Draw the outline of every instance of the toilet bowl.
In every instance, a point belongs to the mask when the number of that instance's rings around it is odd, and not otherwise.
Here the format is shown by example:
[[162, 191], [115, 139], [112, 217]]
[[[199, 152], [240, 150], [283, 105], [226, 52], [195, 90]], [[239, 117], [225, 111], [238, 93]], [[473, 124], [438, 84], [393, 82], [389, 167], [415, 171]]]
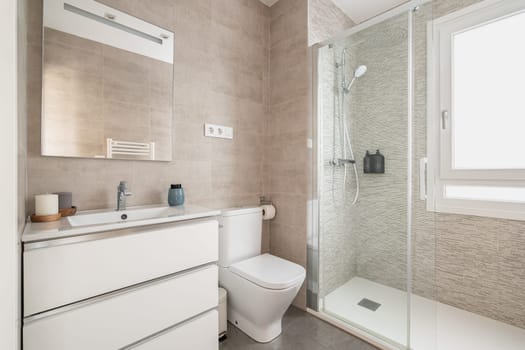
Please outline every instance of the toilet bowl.
[[268, 254], [264, 254], [240, 262], [229, 267], [221, 267], [219, 271], [219, 281], [229, 292], [228, 320], [255, 340], [262, 343], [271, 341], [281, 334], [281, 323], [283, 315], [297, 294], [305, 278], [305, 270], [301, 266]]
[[260, 208], [238, 208], [222, 211], [221, 226], [219, 237], [219, 284], [228, 291], [228, 321], [240, 329], [254, 340], [263, 343], [271, 341], [280, 335], [282, 330], [281, 325], [283, 315], [297, 294], [306, 276], [306, 270], [301, 266], [270, 254], [261, 254], [262, 212]]

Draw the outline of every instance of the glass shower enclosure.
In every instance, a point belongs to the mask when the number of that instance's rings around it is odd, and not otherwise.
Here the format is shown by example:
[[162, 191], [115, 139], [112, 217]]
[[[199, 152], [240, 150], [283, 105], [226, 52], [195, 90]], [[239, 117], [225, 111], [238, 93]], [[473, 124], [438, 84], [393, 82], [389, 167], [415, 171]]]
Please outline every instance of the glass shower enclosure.
[[[426, 159], [432, 125], [439, 125], [430, 110], [428, 87], [434, 83], [429, 52], [441, 42], [434, 37], [433, 24], [459, 19], [466, 13], [495, 13], [506, 6], [520, 5], [523, 10], [465, 29], [485, 33], [490, 24], [507, 23], [502, 20], [511, 17], [514, 22], [525, 21], [525, 16], [513, 16], [525, 12], [523, 0], [416, 1], [412, 0], [353, 27], [340, 36], [317, 45], [312, 48], [314, 97], [313, 114], [312, 191], [308, 240], [308, 276], [307, 303], [311, 312], [385, 349], [442, 350], [520, 350], [525, 348], [525, 221], [431, 211], [432, 203], [427, 203], [426, 188], [433, 183], [427, 175]], [[509, 76], [519, 85], [524, 77]], [[489, 42], [481, 40], [477, 47], [485, 48]], [[510, 88], [501, 83], [496, 89]], [[499, 55], [494, 48], [490, 54]]]
[[323, 316], [347, 326], [359, 333], [372, 336], [377, 344], [403, 349], [410, 347], [410, 304], [412, 276], [411, 265], [413, 173], [415, 156], [413, 131], [414, 95], [414, 6], [404, 6], [353, 28], [343, 37], [322, 44], [315, 48], [317, 97], [315, 103], [316, 116], [314, 128], [316, 135], [314, 183], [313, 227], [309, 248], [309, 275], [308, 305]]

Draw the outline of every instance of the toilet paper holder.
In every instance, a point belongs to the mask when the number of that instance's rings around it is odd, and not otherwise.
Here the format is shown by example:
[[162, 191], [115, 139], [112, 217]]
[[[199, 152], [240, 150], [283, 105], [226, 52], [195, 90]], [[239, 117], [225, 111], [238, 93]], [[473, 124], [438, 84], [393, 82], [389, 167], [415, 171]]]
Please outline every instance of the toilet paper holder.
[[276, 210], [271, 200], [266, 198], [264, 196], [260, 197], [260, 205], [262, 208], [262, 212], [263, 220], [270, 220], [274, 218], [276, 214]]
[[259, 197], [260, 199], [260, 205], [273, 205], [273, 201], [272, 203], [271, 199], [264, 197], [266, 196], [261, 196]]

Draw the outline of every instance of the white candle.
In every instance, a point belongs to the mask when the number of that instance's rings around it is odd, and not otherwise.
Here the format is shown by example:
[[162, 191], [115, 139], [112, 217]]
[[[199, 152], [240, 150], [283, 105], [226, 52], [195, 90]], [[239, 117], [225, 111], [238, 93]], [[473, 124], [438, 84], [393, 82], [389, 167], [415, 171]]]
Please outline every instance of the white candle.
[[58, 207], [58, 195], [54, 194], [44, 194], [40, 195], [35, 195], [35, 214], [38, 216], [42, 216], [53, 215], [57, 214], [59, 210]]

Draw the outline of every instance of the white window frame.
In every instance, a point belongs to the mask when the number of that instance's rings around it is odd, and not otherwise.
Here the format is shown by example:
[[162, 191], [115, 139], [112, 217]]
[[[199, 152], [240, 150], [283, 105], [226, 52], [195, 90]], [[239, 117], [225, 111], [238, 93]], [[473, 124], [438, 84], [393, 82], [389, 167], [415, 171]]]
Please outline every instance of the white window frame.
[[452, 169], [452, 135], [451, 120], [454, 116], [451, 109], [452, 103], [451, 79], [452, 63], [452, 34], [474, 28], [525, 10], [525, 0], [486, 0], [474, 5], [429, 22], [427, 30], [428, 40], [427, 54], [428, 60], [427, 75], [428, 82], [427, 131], [428, 163], [427, 176], [427, 211], [494, 217], [521, 220], [525, 220], [525, 203], [481, 200], [453, 199], [445, 197], [445, 185], [452, 185], [489, 186], [504, 187], [525, 187], [525, 169], [471, 170]]

